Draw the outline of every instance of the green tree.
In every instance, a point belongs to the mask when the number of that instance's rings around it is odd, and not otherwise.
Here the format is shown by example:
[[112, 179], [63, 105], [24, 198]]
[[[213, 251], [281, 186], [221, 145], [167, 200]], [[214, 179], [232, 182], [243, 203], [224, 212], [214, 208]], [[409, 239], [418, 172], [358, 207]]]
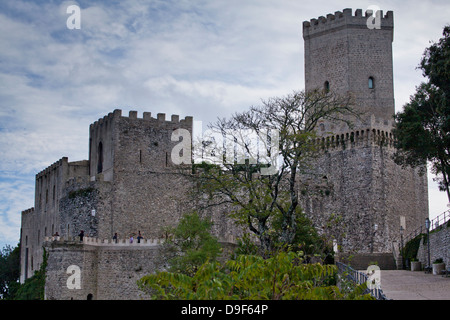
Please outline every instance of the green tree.
[[171, 271], [190, 275], [194, 274], [201, 265], [208, 260], [214, 261], [217, 258], [221, 251], [220, 245], [217, 239], [210, 234], [212, 223], [207, 218], [202, 219], [197, 212], [188, 214], [184, 215], [175, 228], [166, 228], [167, 239], [163, 247], [168, 258]]
[[441, 40], [426, 49], [419, 66], [427, 80], [418, 86], [415, 93], [404, 107], [403, 111], [396, 114], [395, 118], [396, 122], [394, 133], [396, 137], [396, 143], [397, 151], [394, 159], [399, 165], [416, 167], [420, 165], [424, 171], [427, 161], [431, 162], [433, 172], [439, 177], [438, 181], [441, 191], [446, 191], [449, 201], [450, 197], [449, 185], [450, 181], [450, 26], [445, 26]]
[[0, 297], [3, 299], [13, 299], [19, 286], [20, 268], [20, 244], [13, 248], [8, 245], [3, 248], [0, 252]]
[[168, 300], [204, 300], [318, 300], [365, 299], [372, 299], [371, 295], [363, 294], [366, 288], [365, 284], [359, 286], [348, 292], [341, 291], [335, 284], [336, 272], [336, 266], [332, 265], [310, 264], [302, 264], [302, 252], [282, 251], [268, 259], [253, 255], [242, 255], [233, 260], [228, 260], [224, 266], [216, 262], [208, 262], [202, 265], [193, 276], [189, 276], [181, 273], [161, 272], [145, 276], [138, 281], [138, 285], [144, 292], [153, 292], [152, 298]]
[[41, 265], [39, 270], [35, 271], [34, 275], [26, 280], [18, 289], [14, 298], [16, 300], [44, 300], [45, 290], [45, 283], [47, 262], [48, 254], [44, 247], [43, 254], [43, 261]]
[[[212, 154], [215, 161], [201, 167], [193, 177], [196, 181], [198, 194], [204, 200], [204, 194], [208, 196], [205, 206], [230, 204], [231, 216], [259, 238], [261, 251], [269, 253], [277, 242], [286, 245], [294, 244], [297, 233], [297, 216], [299, 212], [298, 175], [311, 167], [316, 150], [315, 131], [319, 120], [324, 119], [349, 122], [347, 116], [356, 114], [351, 110], [351, 96], [339, 96], [331, 92], [317, 90], [309, 92], [297, 92], [280, 98], [276, 97], [262, 102], [261, 106], [252, 107], [247, 111], [235, 114], [229, 119], [220, 119], [215, 123], [210, 125], [211, 138], [202, 141], [197, 150], [199, 155]], [[268, 159], [272, 160], [270, 167], [275, 170], [266, 173], [262, 171], [268, 169]], [[262, 154], [266, 153], [267, 157], [261, 162]], [[259, 142], [259, 148], [253, 148]]]

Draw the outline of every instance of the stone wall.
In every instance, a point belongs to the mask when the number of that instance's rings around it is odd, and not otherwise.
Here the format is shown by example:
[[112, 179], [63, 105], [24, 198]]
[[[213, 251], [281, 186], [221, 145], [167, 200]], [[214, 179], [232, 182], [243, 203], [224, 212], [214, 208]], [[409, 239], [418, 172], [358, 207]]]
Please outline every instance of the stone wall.
[[[438, 227], [430, 233], [430, 262], [433, 263], [436, 259], [441, 258], [446, 265], [446, 267], [450, 267], [450, 220], [444, 224]], [[421, 262], [423, 267], [428, 266], [428, 244], [421, 240], [419, 249], [417, 255], [418, 260]]]
[[[153, 273], [158, 268], [159, 246], [158, 242], [154, 241], [130, 244], [123, 241], [119, 243], [108, 243], [90, 242], [88, 238], [83, 244], [77, 241], [50, 241], [46, 243], [47, 249], [49, 255], [46, 275], [45, 298], [63, 300], [86, 300], [89, 294], [94, 300], [127, 300], [150, 299], [139, 290], [136, 282], [144, 275]], [[80, 288], [69, 289], [67, 282], [71, 274], [67, 273], [69, 266], [76, 266], [80, 268]]]
[[[426, 175], [420, 175], [418, 169], [402, 168], [394, 163], [392, 159], [394, 150], [392, 144], [381, 132], [369, 130], [364, 133], [346, 135], [337, 142], [330, 140], [322, 145], [323, 149], [310, 174], [303, 176], [300, 192], [303, 207], [316, 226], [321, 230], [325, 230], [330, 223], [329, 219], [333, 216], [341, 216], [340, 225], [332, 224], [330, 228], [339, 244], [345, 252], [374, 253], [387, 253], [392, 252], [392, 241], [399, 240], [401, 223], [407, 232], [411, 232], [421, 225], [428, 215]], [[315, 192], [321, 185], [326, 192]]]
[[32, 276], [34, 271], [38, 270], [42, 261], [43, 252], [42, 247], [43, 239], [48, 236], [52, 236], [56, 232], [61, 232], [60, 225], [60, 202], [65, 193], [67, 180], [82, 177], [87, 177], [88, 169], [88, 161], [83, 161], [69, 162], [67, 157], [63, 157], [37, 174], [35, 182], [35, 204], [33, 208], [22, 212], [21, 244], [21, 278], [22, 283], [28, 277]]
[[72, 178], [68, 180], [62, 196], [60, 200], [59, 213], [59, 234], [67, 239], [71, 239], [78, 236], [82, 229], [86, 236], [97, 237], [105, 235], [104, 238], [109, 238], [112, 231], [110, 226], [111, 222], [110, 216], [111, 206], [111, 182], [103, 180], [103, 175], [99, 174], [92, 180], [87, 176]]
[[371, 265], [377, 265], [382, 270], [395, 270], [397, 267], [393, 254], [389, 253], [374, 253], [370, 254], [358, 254], [353, 256], [351, 255], [339, 254], [334, 258], [338, 261], [348, 265], [354, 269], [364, 271]]
[[[151, 296], [140, 290], [136, 282], [144, 276], [167, 268], [167, 256], [160, 252], [163, 243], [163, 239], [142, 239], [139, 244], [136, 239], [132, 242], [128, 239], [118, 239], [117, 242], [106, 239], [102, 240], [97, 238], [84, 238], [83, 242], [77, 241], [67, 241], [61, 238], [47, 238], [44, 244], [48, 253], [48, 263], [46, 272], [45, 299], [70, 300], [86, 300], [89, 296], [95, 300], [133, 300], [150, 299]], [[80, 273], [80, 288], [70, 288], [73, 273], [71, 273], [69, 267], [79, 267]], [[229, 256], [237, 245], [230, 243], [221, 243], [223, 249], [222, 260]]]

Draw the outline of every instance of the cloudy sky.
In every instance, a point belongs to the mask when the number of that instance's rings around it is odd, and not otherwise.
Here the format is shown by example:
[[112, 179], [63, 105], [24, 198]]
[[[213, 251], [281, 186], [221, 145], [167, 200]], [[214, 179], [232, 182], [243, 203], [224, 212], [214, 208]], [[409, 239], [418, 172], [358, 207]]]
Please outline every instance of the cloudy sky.
[[[450, 22], [450, 1], [355, 1], [231, 0], [65, 1], [0, 0], [0, 250], [5, 244], [16, 245], [19, 239], [21, 211], [34, 206], [34, 175], [65, 155], [72, 161], [88, 159], [88, 125], [119, 107], [125, 115], [130, 110], [137, 110], [140, 117], [143, 111], [191, 116], [206, 123], [259, 103], [261, 99], [284, 95], [304, 88], [302, 22], [346, 8], [363, 9], [375, 5], [385, 11], [394, 10], [395, 31], [393, 44], [396, 110], [400, 111], [423, 78], [417, 66], [425, 48], [441, 37], [443, 27]], [[430, 214], [432, 218], [446, 209], [446, 195], [437, 190], [430, 176]], [[74, 3], [81, 8], [81, 29], [69, 29], [67, 8]]]

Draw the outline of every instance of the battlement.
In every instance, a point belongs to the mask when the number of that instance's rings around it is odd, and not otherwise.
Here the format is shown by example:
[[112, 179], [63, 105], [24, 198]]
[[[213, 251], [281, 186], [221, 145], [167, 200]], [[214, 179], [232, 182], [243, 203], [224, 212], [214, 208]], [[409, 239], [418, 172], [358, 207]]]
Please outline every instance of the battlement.
[[[347, 8], [342, 11], [337, 11], [333, 14], [327, 14], [326, 17], [322, 16], [303, 22], [303, 37], [306, 39], [320, 35], [325, 32], [335, 31], [350, 27], [355, 28], [367, 28], [367, 20], [374, 14], [372, 10], [368, 10], [363, 14], [362, 9], [355, 10], [355, 14], [352, 13], [352, 9]], [[381, 29], [393, 29], [393, 11], [388, 11], [384, 16], [382, 10], [378, 10], [375, 14], [378, 19], [379, 16], [381, 23]]]
[[373, 129], [357, 130], [349, 131], [345, 133], [338, 134], [326, 136], [321, 138], [317, 138], [315, 142], [321, 149], [326, 150], [341, 148], [345, 149], [350, 148], [361, 147], [373, 145], [384, 146], [384, 147], [393, 148], [395, 147], [395, 140], [394, 136], [390, 131], [386, 131], [372, 128]]
[[33, 214], [34, 212], [34, 207], [24, 210], [21, 212], [23, 216], [24, 215]]
[[52, 171], [61, 166], [64, 164], [68, 164], [68, 157], [63, 157], [49, 166], [43, 170], [36, 174], [36, 179], [38, 179], [48, 174]]
[[51, 242], [60, 243], [69, 242], [80, 243], [95, 246], [156, 246], [160, 245], [164, 243], [164, 239], [141, 239], [139, 244], [136, 238], [132, 241], [129, 239], [119, 239], [115, 240], [111, 239], [101, 239], [93, 237], [84, 237], [82, 243], [77, 236], [72, 239], [66, 239], [60, 236], [54, 236], [50, 237], [45, 237], [45, 242]]
[[351, 118], [351, 127], [346, 123], [335, 123], [324, 120], [319, 121], [317, 125], [317, 134], [322, 137], [333, 135], [338, 135], [345, 134], [348, 132], [362, 130], [368, 130], [372, 131], [372, 129], [387, 132], [391, 132], [395, 124], [394, 120], [390, 120], [385, 118], [376, 117], [373, 113], [371, 116], [359, 118], [355, 120]]
[[[79, 237], [73, 237], [66, 239], [61, 236], [54, 236], [50, 237], [45, 237], [44, 240], [49, 243], [53, 242], [58, 243], [70, 242], [90, 245], [95, 246], [137, 246], [157, 246], [161, 245], [165, 242], [165, 238], [149, 239], [141, 239], [139, 243], [135, 237], [132, 241], [130, 238], [126, 239], [102, 239], [94, 237], [89, 237], [87, 236], [83, 237], [83, 242], [79, 241]], [[225, 243], [237, 244], [236, 238], [230, 234], [227, 238], [220, 238], [218, 242]]]
[[183, 119], [180, 119], [179, 115], [171, 115], [170, 120], [166, 120], [166, 113], [158, 113], [156, 118], [152, 117], [151, 112], [143, 112], [142, 117], [138, 117], [138, 111], [129, 111], [128, 117], [126, 116], [122, 116], [122, 110], [116, 108], [114, 111], [96, 121], [90, 125], [91, 131], [93, 128], [103, 124], [107, 124], [114, 120], [119, 120], [125, 118], [132, 120], [136, 120], [153, 122], [158, 125], [165, 124], [171, 124], [171, 125], [179, 123], [178, 124], [192, 127], [193, 123], [193, 116], [187, 116]]

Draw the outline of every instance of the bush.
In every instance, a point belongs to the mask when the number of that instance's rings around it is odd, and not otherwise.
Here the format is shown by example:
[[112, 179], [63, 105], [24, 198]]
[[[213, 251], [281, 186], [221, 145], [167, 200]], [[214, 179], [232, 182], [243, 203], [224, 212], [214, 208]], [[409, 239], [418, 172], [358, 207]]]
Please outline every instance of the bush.
[[240, 255], [234, 260], [229, 260], [223, 266], [217, 262], [207, 262], [202, 265], [193, 276], [179, 273], [163, 272], [145, 276], [138, 281], [139, 288], [145, 292], [151, 294], [153, 299], [174, 300], [240, 300], [244, 299], [257, 300], [330, 300], [353, 299], [373, 299], [370, 295], [362, 294], [365, 288], [361, 286], [348, 293], [341, 292], [337, 286], [328, 284], [333, 283], [337, 271], [335, 265], [307, 264], [302, 263], [303, 253], [291, 252], [280, 252], [270, 258], [266, 259], [256, 255]]
[[43, 258], [43, 262], [41, 265], [39, 270], [35, 272], [33, 276], [27, 279], [24, 284], [20, 285], [15, 296], [15, 300], [44, 300], [46, 270], [48, 254], [44, 248]]
[[166, 228], [167, 240], [164, 246], [164, 250], [170, 265], [170, 271], [175, 272], [184, 273], [188, 275], [193, 275], [201, 265], [209, 259], [214, 260], [217, 258], [221, 250], [218, 240], [210, 234], [212, 224], [209, 220], [201, 218], [195, 211], [194, 213], [184, 215], [177, 226], [174, 228]]
[[423, 234], [419, 234], [419, 235], [412, 239], [408, 241], [405, 245], [403, 249], [403, 256], [405, 260], [408, 259], [413, 262], [413, 259], [417, 260], [417, 254], [420, 246], [420, 242], [422, 239], [424, 235]]

